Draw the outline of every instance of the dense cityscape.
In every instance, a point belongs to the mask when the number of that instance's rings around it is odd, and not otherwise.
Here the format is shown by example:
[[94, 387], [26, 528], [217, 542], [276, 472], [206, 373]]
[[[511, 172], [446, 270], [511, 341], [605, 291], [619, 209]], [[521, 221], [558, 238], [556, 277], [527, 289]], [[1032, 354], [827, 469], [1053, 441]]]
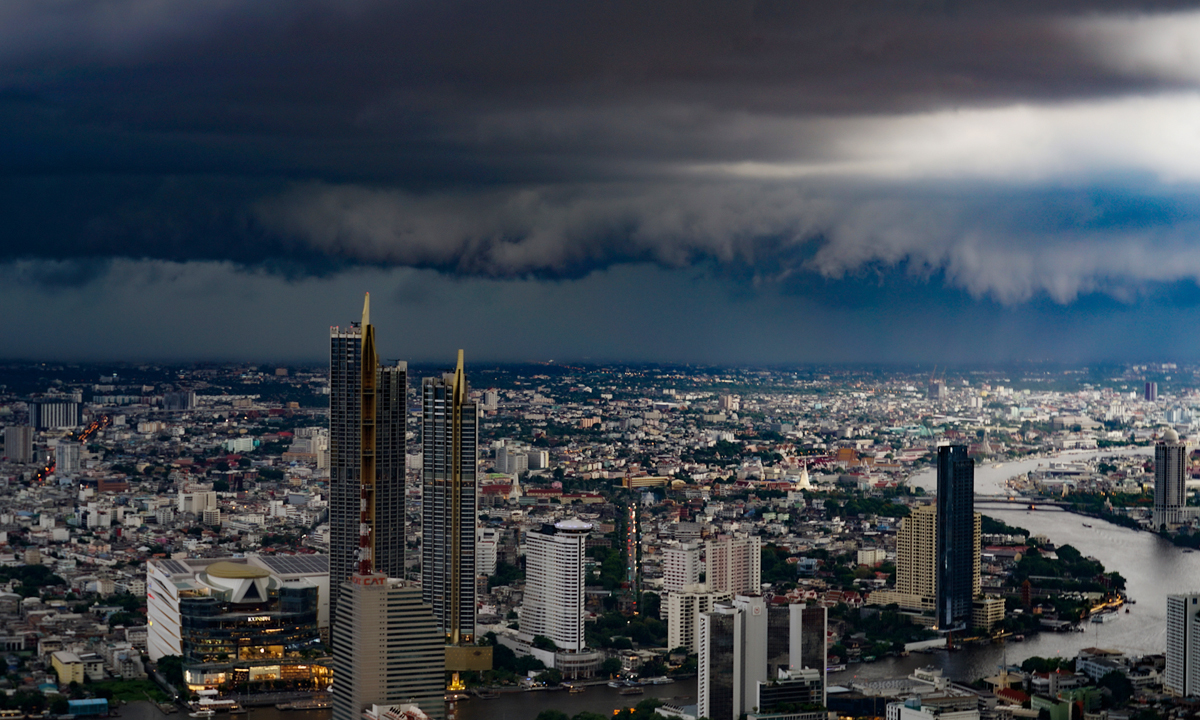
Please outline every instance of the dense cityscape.
[[[515, 693], [538, 699], [540, 719], [608, 717], [604, 706], [567, 715], [562, 698], [591, 695], [625, 717], [801, 720], [886, 715], [893, 718], [1155, 718], [1177, 713], [1200, 688], [1193, 586], [1179, 576], [1148, 646], [1089, 644], [1068, 655], [1037, 657], [1040, 640], [1125, 622], [1138, 597], [1121, 573], [1082, 548], [1007, 521], [1053, 514], [1153, 536], [1182, 554], [1200, 546], [1197, 501], [1186, 485], [1196, 471], [1186, 437], [1194, 426], [1196, 369], [1170, 364], [1075, 368], [1030, 365], [999, 368], [568, 366], [551, 363], [523, 366], [423, 368], [378, 361], [366, 310], [362, 322], [331, 330], [330, 366], [9, 364], [4, 367], [0, 412], [5, 428], [0, 602], [9, 669], [2, 701], [17, 712], [88, 715], [149, 698], [199, 717], [271, 707], [332, 712], [338, 720], [493, 716]], [[947, 660], [1001, 644], [1004, 663], [964, 676]], [[891, 662], [891, 676], [858, 677]]]

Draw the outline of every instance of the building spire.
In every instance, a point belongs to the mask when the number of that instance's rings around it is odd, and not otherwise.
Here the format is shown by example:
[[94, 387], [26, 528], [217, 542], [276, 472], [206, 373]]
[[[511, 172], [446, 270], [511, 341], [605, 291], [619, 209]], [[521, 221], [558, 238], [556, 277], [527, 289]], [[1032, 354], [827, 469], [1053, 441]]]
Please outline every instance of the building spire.
[[[369, 314], [370, 310], [369, 305], [369, 292], [365, 293], [361, 325], [364, 328], [370, 324]], [[460, 352], [460, 366], [461, 364], [461, 350]]]

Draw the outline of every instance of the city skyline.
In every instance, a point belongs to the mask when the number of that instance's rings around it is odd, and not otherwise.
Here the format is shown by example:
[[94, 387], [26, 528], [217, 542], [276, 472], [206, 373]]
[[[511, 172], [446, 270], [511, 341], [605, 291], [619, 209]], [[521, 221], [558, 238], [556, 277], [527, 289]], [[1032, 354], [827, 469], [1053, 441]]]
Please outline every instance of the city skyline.
[[[405, 320], [379, 349], [422, 362], [470, 347], [473, 361], [545, 360], [755, 362], [1191, 359], [1200, 356], [1200, 339], [1154, 329], [1165, 313], [1184, 325], [1200, 322], [1200, 166], [1194, 132], [1200, 75], [1189, 48], [1200, 41], [1200, 11], [1175, 0], [1055, 1], [1051, 2], [786, 6], [772, 2], [558, 7], [539, 0], [442, 6], [360, 0], [352, 12], [328, 0], [264, 5], [242, 0], [195, 8], [131, 0], [63, 6], [15, 0], [0, 15], [0, 216], [6, 220], [0, 255], [0, 326], [6, 358], [317, 360], [324, 350], [310, 339], [364, 289], [376, 292], [378, 310]], [[928, 344], [928, 327], [960, 328]]]

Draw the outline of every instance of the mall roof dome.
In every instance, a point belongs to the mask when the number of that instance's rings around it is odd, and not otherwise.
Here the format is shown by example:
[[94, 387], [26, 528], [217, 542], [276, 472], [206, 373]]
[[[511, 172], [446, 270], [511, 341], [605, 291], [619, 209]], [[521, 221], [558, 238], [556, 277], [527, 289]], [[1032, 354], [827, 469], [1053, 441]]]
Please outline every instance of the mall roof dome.
[[249, 565], [227, 561], [219, 561], [207, 567], [204, 571], [211, 577], [230, 579], [248, 579], [269, 577], [270, 573], [265, 569]]

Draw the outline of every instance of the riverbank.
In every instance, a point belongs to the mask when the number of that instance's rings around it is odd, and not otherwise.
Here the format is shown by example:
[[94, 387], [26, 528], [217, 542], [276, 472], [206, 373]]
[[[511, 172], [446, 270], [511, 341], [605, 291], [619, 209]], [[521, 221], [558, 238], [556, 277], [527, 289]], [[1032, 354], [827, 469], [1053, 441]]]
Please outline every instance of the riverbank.
[[1081, 547], [1107, 567], [1120, 571], [1126, 580], [1126, 595], [1136, 603], [1126, 606], [1130, 611], [1111, 614], [1103, 624], [1083, 623], [1081, 632], [1060, 633], [1044, 632], [1029, 636], [1022, 642], [969, 646], [952, 653], [940, 648], [904, 657], [888, 657], [869, 664], [851, 664], [844, 672], [830, 673], [830, 684], [901, 678], [926, 665], [941, 668], [953, 680], [970, 681], [993, 673], [1003, 663], [1018, 664], [1029, 657], [1068, 658], [1089, 647], [1111, 648], [1134, 656], [1165, 652], [1166, 620], [1166, 595], [1200, 591], [1200, 553], [1184, 551], [1153, 533], [1136, 531], [1100, 520], [1087, 519], [1057, 508], [1032, 510], [1007, 508], [987, 511], [1003, 522], [1046, 536], [1053, 544]]

